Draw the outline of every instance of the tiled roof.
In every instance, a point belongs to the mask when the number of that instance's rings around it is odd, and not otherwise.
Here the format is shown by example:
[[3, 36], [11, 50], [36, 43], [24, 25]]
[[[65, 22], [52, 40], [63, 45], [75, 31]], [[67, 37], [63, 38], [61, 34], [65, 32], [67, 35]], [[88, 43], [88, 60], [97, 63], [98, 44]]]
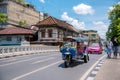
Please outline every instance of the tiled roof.
[[0, 31], [0, 35], [29, 35], [33, 34], [33, 31], [31, 30], [26, 29], [17, 27], [8, 27], [10, 28], [6, 28]]
[[57, 19], [51, 16], [49, 16], [49, 17], [38, 23], [37, 24], [38, 27], [49, 25], [47, 26], [56, 25], [58, 26], [66, 29], [66, 28], [71, 31], [75, 31], [76, 32], [73, 26], [69, 24], [64, 21]]

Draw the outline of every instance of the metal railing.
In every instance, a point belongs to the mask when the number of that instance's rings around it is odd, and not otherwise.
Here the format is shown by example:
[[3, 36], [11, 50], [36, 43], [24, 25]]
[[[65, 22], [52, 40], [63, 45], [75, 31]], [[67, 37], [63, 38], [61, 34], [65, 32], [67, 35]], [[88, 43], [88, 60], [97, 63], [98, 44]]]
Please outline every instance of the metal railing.
[[11, 56], [22, 55], [26, 54], [39, 53], [50, 52], [59, 51], [59, 46], [43, 46], [36, 45], [32, 46], [0, 46], [0, 58], [5, 57]]

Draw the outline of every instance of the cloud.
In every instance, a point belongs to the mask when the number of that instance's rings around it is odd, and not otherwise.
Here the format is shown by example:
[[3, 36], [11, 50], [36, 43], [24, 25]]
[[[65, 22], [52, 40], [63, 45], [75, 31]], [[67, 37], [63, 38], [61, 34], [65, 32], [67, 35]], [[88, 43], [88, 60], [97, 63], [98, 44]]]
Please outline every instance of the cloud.
[[92, 7], [88, 5], [82, 3], [78, 5], [73, 7], [73, 9], [75, 12], [75, 13], [84, 15], [89, 14], [91, 15], [94, 14], [94, 11]]
[[45, 3], [45, 0], [39, 0], [40, 2]]
[[[115, 8], [112, 6], [110, 8], [109, 6], [109, 11], [111, 11]], [[119, 4], [120, 4], [120, 2], [116, 3]]]
[[107, 26], [104, 22], [100, 21], [94, 21], [93, 24], [95, 26], [94, 29], [98, 31], [99, 36], [104, 39], [106, 38], [106, 33], [108, 29], [108, 24]]
[[114, 8], [115, 7], [109, 7], [109, 9], [111, 12]]
[[117, 3], [120, 4], [120, 2]]
[[83, 29], [81, 30], [85, 29], [85, 23], [83, 22], [79, 22], [78, 20], [68, 16], [67, 12], [64, 12], [61, 16], [62, 20], [64, 20], [71, 24], [72, 25], [76, 28], [79, 29]]

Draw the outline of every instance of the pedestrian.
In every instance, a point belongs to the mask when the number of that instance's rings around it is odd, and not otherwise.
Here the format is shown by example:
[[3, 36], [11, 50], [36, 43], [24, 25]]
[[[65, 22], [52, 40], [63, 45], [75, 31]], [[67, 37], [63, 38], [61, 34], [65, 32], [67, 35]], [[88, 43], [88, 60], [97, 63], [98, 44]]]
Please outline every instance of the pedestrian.
[[113, 44], [110, 38], [106, 43], [105, 46], [106, 51], [109, 59], [110, 57], [111, 59], [112, 48]]
[[117, 37], [114, 37], [113, 42], [113, 48], [114, 58], [117, 58], [118, 48], [118, 41]]

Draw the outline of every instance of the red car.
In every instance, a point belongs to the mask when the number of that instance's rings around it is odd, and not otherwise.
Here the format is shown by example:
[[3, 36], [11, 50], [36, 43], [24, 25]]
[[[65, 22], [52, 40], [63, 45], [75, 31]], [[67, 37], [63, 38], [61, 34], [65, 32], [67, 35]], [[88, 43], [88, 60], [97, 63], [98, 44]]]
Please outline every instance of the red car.
[[87, 52], [90, 53], [102, 54], [102, 46], [98, 43], [93, 43], [89, 46], [88, 47]]

